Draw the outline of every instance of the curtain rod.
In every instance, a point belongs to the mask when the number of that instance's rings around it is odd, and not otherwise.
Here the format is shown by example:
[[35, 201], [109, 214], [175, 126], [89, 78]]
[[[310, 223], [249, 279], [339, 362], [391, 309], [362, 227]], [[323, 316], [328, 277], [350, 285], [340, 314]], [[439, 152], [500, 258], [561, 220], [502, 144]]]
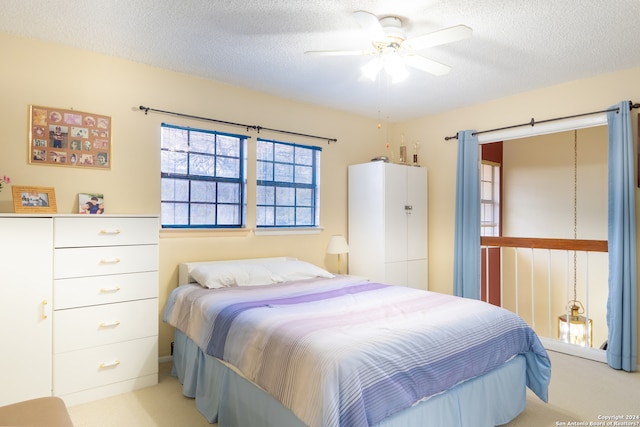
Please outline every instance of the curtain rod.
[[140, 105], [139, 109], [145, 112], [146, 116], [149, 111], [194, 119], [218, 123], [232, 126], [243, 127], [248, 131], [253, 129], [259, 133], [262, 130], [285, 134], [298, 136], [302, 137], [319, 139], [324, 140], [329, 144], [332, 142], [337, 142], [337, 139], [289, 131], [269, 128], [255, 125], [249, 125], [238, 123], [220, 120], [197, 116], [156, 109]]
[[[471, 134], [473, 136], [486, 133], [504, 130], [520, 127], [529, 126], [533, 126], [537, 124], [562, 120], [591, 115], [603, 113], [613, 111], [619, 112], [619, 107], [609, 109], [579, 114], [575, 115], [561, 117], [537, 121], [535, 121], [533, 117], [529, 122], [505, 127], [475, 132]], [[630, 100], [629, 102], [629, 107], [631, 111], [631, 109], [640, 108], [640, 103], [633, 104]], [[457, 132], [455, 136], [450, 136], [444, 137], [445, 141], [458, 138]]]

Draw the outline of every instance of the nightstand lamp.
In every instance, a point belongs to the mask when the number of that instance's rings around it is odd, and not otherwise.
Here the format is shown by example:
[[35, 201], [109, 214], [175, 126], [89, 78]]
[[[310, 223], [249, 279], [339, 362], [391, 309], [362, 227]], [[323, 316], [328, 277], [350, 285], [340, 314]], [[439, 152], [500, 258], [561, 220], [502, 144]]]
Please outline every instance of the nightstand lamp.
[[341, 254], [349, 253], [349, 248], [345, 238], [343, 235], [332, 235], [327, 248], [327, 254], [338, 254], [338, 274], [341, 274]]

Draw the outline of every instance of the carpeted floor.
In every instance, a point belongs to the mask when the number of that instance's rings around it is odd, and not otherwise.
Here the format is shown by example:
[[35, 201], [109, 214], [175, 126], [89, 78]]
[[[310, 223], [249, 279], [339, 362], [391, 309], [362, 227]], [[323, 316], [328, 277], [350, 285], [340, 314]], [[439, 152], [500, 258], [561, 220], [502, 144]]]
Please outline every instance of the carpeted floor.
[[[506, 426], [512, 427], [537, 427], [579, 425], [608, 425], [605, 417], [616, 416], [640, 416], [640, 372], [629, 373], [612, 369], [607, 364], [549, 351], [552, 364], [552, 374], [549, 392], [549, 402], [545, 404], [527, 389], [527, 406], [524, 412]], [[636, 423], [631, 425], [640, 426], [640, 419], [630, 420]]]
[[[531, 392], [527, 391], [527, 409], [506, 426], [511, 427], [548, 427], [583, 423], [574, 425], [596, 425], [608, 416], [640, 416], [640, 372], [630, 373], [613, 370], [605, 364], [549, 351], [552, 362], [552, 379], [549, 392], [549, 403], [543, 403]], [[159, 385], [97, 401], [71, 407], [69, 411], [75, 427], [190, 427], [211, 426], [196, 409], [194, 400], [183, 396], [180, 385], [176, 378], [170, 376], [170, 363], [160, 364]], [[634, 425], [640, 427], [640, 419], [622, 420]]]
[[159, 380], [158, 385], [96, 401], [70, 407], [68, 409], [75, 427], [208, 427], [217, 426], [208, 423], [206, 419], [198, 412], [195, 406], [195, 400], [183, 396], [181, 385], [178, 380], [170, 375], [171, 363], [161, 363], [159, 369]]

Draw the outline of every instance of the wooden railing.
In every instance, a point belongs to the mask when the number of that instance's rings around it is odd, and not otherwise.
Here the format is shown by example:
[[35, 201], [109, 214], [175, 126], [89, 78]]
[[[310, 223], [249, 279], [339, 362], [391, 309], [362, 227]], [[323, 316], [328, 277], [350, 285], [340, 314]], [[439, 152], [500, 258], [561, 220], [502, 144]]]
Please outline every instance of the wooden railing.
[[528, 248], [542, 249], [563, 250], [576, 251], [599, 252], [608, 252], [608, 241], [604, 240], [590, 240], [568, 239], [536, 238], [502, 237], [493, 237], [483, 236], [481, 239], [481, 246], [494, 247], [505, 247]]
[[[482, 284], [481, 299], [514, 311], [522, 316], [536, 329], [546, 348], [605, 362], [604, 351], [598, 350], [599, 342], [606, 340], [606, 323], [604, 319], [606, 296], [602, 289], [603, 280], [590, 280], [591, 274], [596, 271], [596, 278], [601, 277], [606, 266], [589, 271], [589, 253], [594, 253], [595, 261], [602, 263], [604, 255], [595, 255], [595, 253], [606, 254], [608, 250], [608, 242], [604, 240], [504, 237], [487, 237], [481, 237], [482, 257]], [[574, 264], [576, 252], [580, 258], [578, 281], [583, 288], [580, 292], [587, 319], [596, 316], [593, 324], [599, 327], [599, 338], [593, 335], [592, 349], [561, 343], [556, 336], [556, 319], [562, 312], [563, 306], [558, 304], [558, 299], [564, 303], [571, 298], [572, 283], [570, 267], [572, 255]], [[533, 263], [534, 253], [539, 254], [539, 250], [546, 251], [546, 266], [538, 262], [535, 270], [532, 264], [525, 264], [530, 259]], [[557, 256], [559, 251], [566, 252], [564, 274], [557, 276]], [[556, 265], [556, 274], [552, 277], [551, 272], [552, 256]], [[563, 296], [558, 297], [557, 285], [564, 286]], [[521, 267], [524, 274], [519, 274], [518, 260], [526, 261]], [[507, 252], [510, 262], [503, 266], [503, 256]], [[505, 288], [503, 286], [503, 268], [507, 275]], [[523, 257], [513, 256], [522, 253]], [[606, 287], [606, 274], [604, 281]]]

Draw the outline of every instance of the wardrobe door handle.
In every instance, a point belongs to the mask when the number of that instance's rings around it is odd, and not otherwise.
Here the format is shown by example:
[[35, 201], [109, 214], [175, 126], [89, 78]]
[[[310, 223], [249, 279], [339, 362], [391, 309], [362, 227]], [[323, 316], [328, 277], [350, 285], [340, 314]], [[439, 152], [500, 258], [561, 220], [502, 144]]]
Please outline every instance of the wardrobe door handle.
[[41, 304], [42, 304], [42, 319], [47, 319], [49, 315], [48, 302], [47, 300], [43, 300]]

